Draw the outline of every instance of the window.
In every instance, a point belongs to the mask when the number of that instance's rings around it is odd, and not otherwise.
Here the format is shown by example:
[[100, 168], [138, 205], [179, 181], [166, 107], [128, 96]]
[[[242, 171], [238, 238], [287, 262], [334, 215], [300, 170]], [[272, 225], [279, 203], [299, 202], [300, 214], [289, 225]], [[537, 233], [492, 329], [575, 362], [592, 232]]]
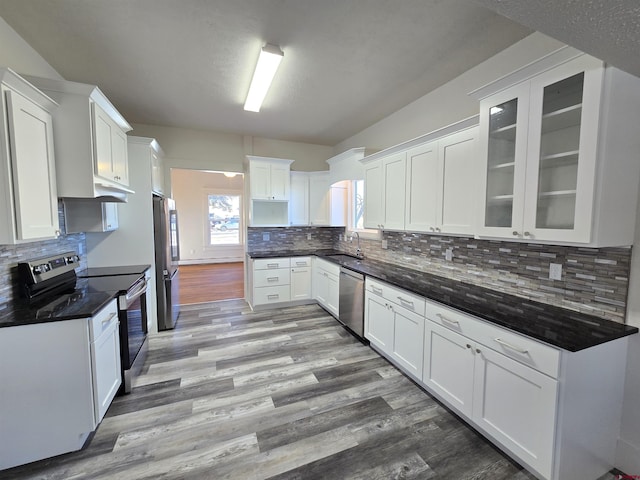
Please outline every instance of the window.
[[209, 236], [209, 244], [213, 246], [218, 245], [239, 245], [241, 241], [241, 195], [207, 194], [208, 216], [207, 220]]
[[349, 183], [349, 196], [348, 215], [349, 221], [346, 231], [349, 232], [357, 231], [362, 237], [366, 238], [377, 239], [381, 237], [378, 230], [364, 228], [364, 193], [365, 187], [364, 180], [354, 180]]

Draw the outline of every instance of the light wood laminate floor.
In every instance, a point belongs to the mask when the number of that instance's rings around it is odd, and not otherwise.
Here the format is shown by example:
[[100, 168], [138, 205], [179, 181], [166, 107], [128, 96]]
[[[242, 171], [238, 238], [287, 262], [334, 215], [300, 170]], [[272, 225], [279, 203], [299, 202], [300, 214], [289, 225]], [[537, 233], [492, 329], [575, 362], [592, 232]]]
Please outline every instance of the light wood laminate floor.
[[135, 379], [132, 394], [116, 398], [89, 446], [84, 450], [1, 472], [2, 479], [282, 479], [515, 479], [534, 479], [517, 465], [425, 393], [371, 349], [356, 340], [320, 307], [314, 305], [251, 313], [243, 300], [184, 306], [175, 330], [153, 335], [143, 373]]
[[223, 300], [244, 298], [244, 262], [227, 263], [194, 265], [180, 265], [180, 276], [179, 295], [181, 304], [193, 304]]

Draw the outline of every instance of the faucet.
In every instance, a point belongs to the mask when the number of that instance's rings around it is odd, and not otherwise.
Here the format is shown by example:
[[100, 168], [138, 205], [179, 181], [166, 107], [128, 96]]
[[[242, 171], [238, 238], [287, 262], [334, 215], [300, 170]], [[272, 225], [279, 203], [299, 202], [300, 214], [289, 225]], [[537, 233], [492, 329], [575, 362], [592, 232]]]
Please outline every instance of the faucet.
[[363, 258], [363, 256], [360, 244], [360, 237], [358, 232], [354, 231], [351, 236], [350, 239], [351, 243], [353, 240], [353, 236], [355, 235], [357, 239], [356, 257], [361, 258]]

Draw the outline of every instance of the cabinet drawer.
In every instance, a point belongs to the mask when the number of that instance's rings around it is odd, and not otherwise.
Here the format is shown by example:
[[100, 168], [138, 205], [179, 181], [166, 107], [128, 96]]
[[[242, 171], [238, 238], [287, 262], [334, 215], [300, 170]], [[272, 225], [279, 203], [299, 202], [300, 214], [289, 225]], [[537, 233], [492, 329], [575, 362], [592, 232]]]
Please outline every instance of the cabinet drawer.
[[366, 290], [385, 299], [403, 307], [408, 310], [422, 316], [425, 316], [425, 299], [412, 293], [406, 292], [406, 291], [389, 285], [383, 282], [370, 279], [368, 276], [365, 283]]
[[254, 288], [254, 304], [257, 305], [273, 303], [286, 302], [290, 301], [290, 285], [280, 285], [282, 286], [260, 287]]
[[426, 310], [426, 317], [436, 323], [465, 336], [471, 340], [503, 354], [521, 363], [531, 367], [554, 378], [558, 378], [560, 351], [537, 341], [486, 322], [450, 308], [433, 303], [427, 301]]
[[90, 334], [92, 342], [99, 337], [103, 331], [109, 327], [114, 318], [117, 320], [118, 312], [116, 299], [114, 299], [95, 315], [90, 320], [91, 329]]
[[266, 258], [264, 259], [258, 259], [254, 260], [254, 270], [280, 269], [290, 267], [290, 258]]
[[307, 267], [311, 266], [311, 257], [292, 257], [290, 260], [290, 265], [292, 268], [295, 267]]
[[256, 270], [254, 273], [254, 287], [264, 287], [284, 285], [290, 285], [290, 268], [281, 268], [283, 269], [261, 270]]

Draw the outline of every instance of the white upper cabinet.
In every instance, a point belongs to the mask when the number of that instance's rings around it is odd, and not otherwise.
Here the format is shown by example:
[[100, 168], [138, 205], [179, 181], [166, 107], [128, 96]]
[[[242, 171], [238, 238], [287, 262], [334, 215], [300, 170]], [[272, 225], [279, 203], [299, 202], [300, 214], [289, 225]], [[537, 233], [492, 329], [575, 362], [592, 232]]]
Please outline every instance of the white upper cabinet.
[[274, 159], [269, 158], [248, 156], [249, 162], [250, 188], [250, 192], [252, 200], [288, 201], [290, 189], [290, 165], [293, 161], [292, 160]]
[[126, 132], [132, 128], [97, 86], [78, 83], [34, 77], [26, 77], [55, 100], [60, 106], [54, 113], [55, 130], [54, 134], [57, 162], [56, 166], [58, 191], [59, 197], [84, 198], [99, 198], [105, 201], [125, 201], [127, 193], [135, 193], [128, 186], [128, 161]]
[[539, 71], [532, 75], [529, 65], [525, 81], [516, 82], [523, 77], [522, 71], [512, 74], [512, 86], [505, 88], [505, 79], [500, 80], [497, 87], [483, 87], [480, 92], [480, 135], [482, 174], [480, 178], [480, 204], [478, 234], [482, 236], [547, 243], [585, 244], [591, 246], [632, 245], [635, 224], [635, 208], [638, 189], [639, 163], [633, 160], [633, 152], [637, 152], [639, 131], [637, 117], [640, 101], [637, 93], [640, 89], [640, 79], [605, 65], [595, 58], [577, 53], [571, 58], [565, 56], [572, 51], [567, 49], [558, 65], [549, 65], [550, 57], [543, 60]]
[[57, 104], [10, 69], [0, 69], [2, 114], [0, 121], [2, 128], [0, 135], [0, 199], [0, 244], [13, 244], [58, 237], [59, 227], [55, 171], [53, 125], [51, 112], [55, 110]]
[[311, 172], [308, 174], [309, 178], [309, 224], [319, 226], [327, 226], [331, 224], [330, 214], [331, 202], [329, 178], [329, 171], [325, 172]]
[[330, 176], [328, 171], [312, 172], [291, 172], [291, 187], [289, 207], [289, 214], [290, 226], [344, 226], [346, 222], [346, 209], [347, 189], [346, 182], [338, 182], [334, 185], [330, 185]]
[[309, 175], [305, 172], [291, 172], [290, 196], [289, 209], [289, 215], [290, 225], [295, 226], [305, 226], [309, 224]]
[[478, 168], [477, 141], [478, 129], [475, 125], [477, 116], [390, 149], [365, 160], [365, 228], [435, 233], [473, 235], [475, 224], [475, 197]]
[[290, 166], [293, 160], [265, 157], [247, 156], [247, 170], [249, 177], [248, 183], [249, 187], [248, 195], [250, 199], [249, 206], [249, 226], [289, 226], [290, 174]]

